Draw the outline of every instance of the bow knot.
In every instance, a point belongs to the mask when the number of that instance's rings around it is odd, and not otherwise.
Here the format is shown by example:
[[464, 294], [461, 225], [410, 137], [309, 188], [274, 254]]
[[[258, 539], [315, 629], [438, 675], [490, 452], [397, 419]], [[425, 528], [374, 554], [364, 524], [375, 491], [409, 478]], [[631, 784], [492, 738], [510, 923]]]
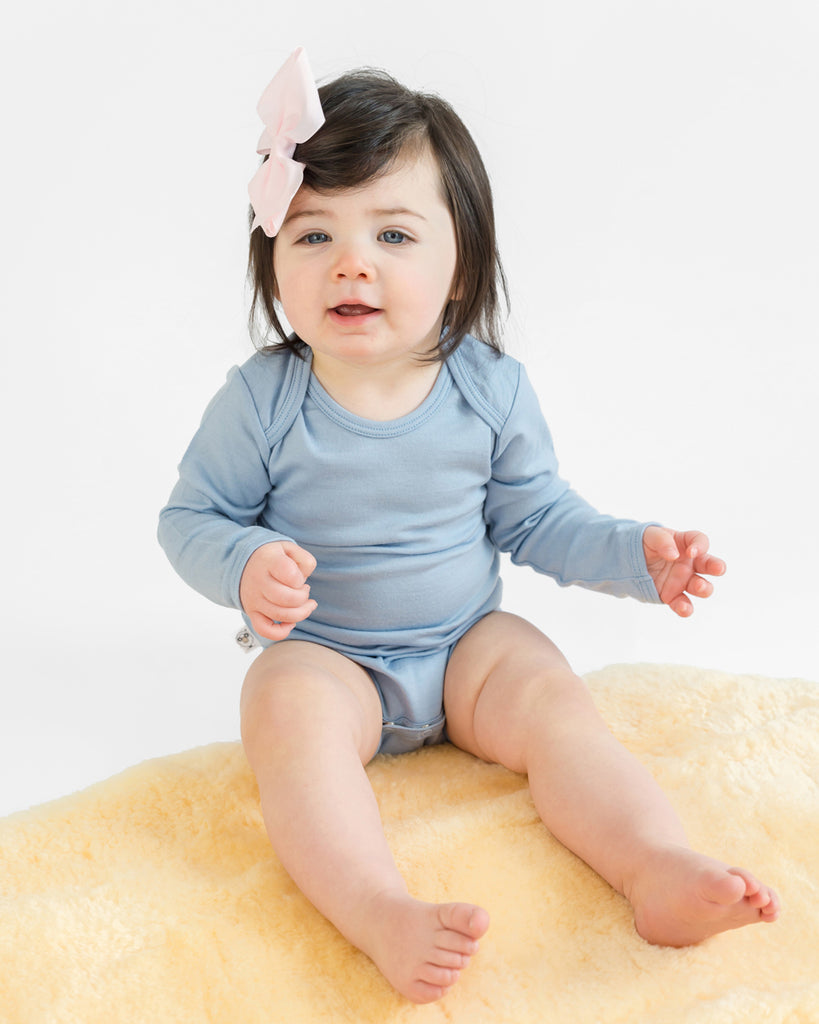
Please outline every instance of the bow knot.
[[249, 183], [248, 190], [255, 215], [251, 231], [260, 226], [268, 237], [274, 237], [281, 227], [290, 204], [302, 182], [304, 165], [292, 159], [297, 144], [307, 141], [325, 123], [319, 97], [304, 49], [300, 47], [293, 52], [265, 89], [258, 103], [257, 110], [265, 126], [257, 145], [257, 153], [268, 156]]

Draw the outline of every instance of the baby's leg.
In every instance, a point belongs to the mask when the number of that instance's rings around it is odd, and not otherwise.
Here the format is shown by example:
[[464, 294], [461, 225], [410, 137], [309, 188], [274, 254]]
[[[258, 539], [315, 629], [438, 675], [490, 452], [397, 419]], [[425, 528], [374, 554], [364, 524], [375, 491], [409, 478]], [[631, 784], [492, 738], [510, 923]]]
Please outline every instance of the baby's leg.
[[777, 895], [747, 872], [691, 851], [679, 819], [652, 776], [612, 735], [597, 712], [583, 682], [573, 674], [557, 648], [532, 625], [514, 616], [496, 613], [481, 621], [463, 638], [453, 654], [446, 677], [445, 700], [449, 736], [453, 743], [485, 759], [527, 774], [536, 808], [550, 831], [632, 902], [638, 933], [655, 944], [678, 946], [695, 943], [717, 932], [778, 917]]
[[489, 924], [486, 912], [469, 904], [427, 904], [411, 898], [398, 872], [384, 835], [378, 807], [364, 768], [379, 746], [382, 723], [380, 699], [368, 674], [344, 656], [315, 644], [290, 641], [267, 648], [253, 663], [242, 690], [242, 741], [258, 782], [265, 826], [281, 862], [303, 893], [352, 943], [367, 954], [397, 990], [417, 1003], [438, 999], [455, 983]]

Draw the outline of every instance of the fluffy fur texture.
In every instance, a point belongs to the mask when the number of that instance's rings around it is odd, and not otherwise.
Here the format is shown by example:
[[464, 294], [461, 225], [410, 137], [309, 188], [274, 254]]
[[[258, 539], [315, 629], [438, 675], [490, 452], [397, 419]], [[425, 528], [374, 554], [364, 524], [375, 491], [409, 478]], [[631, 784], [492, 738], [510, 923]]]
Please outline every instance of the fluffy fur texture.
[[627, 902], [551, 838], [534, 812], [524, 779], [445, 746], [395, 758], [379, 757], [369, 769], [393, 850], [414, 894], [431, 900], [466, 899], [487, 907], [493, 923], [479, 953], [454, 990], [440, 1003], [417, 1007], [396, 996], [365, 956], [353, 949], [299, 894], [274, 857], [262, 825], [255, 782], [238, 743], [218, 744], [144, 763], [85, 791], [0, 821], [0, 1019], [11, 1024], [153, 1024], [452, 1021], [473, 1024], [689, 1022], [819, 1021], [819, 684], [660, 666], [612, 666], [587, 678], [614, 733], [652, 770], [676, 806], [696, 847], [747, 867], [780, 891], [785, 911], [777, 924], [752, 926], [683, 950], [651, 947], [636, 935]]

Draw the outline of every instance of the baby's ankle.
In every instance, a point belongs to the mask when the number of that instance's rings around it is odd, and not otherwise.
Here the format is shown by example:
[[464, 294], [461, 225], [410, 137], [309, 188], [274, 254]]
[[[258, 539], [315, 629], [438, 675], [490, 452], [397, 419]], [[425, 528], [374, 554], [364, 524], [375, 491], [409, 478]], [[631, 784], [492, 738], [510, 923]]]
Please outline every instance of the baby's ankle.
[[663, 874], [669, 861], [673, 862], [680, 856], [685, 856], [692, 852], [683, 837], [680, 841], [666, 840], [658, 840], [654, 838], [635, 838], [628, 848], [623, 850], [618, 873], [608, 880], [633, 906], [645, 881]]

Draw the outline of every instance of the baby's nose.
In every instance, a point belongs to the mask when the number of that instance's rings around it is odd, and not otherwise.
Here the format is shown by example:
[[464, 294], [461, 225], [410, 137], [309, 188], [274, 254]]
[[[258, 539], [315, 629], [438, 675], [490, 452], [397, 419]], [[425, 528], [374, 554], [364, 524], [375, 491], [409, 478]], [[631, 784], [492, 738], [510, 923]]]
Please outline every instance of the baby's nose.
[[362, 245], [349, 245], [339, 252], [334, 271], [335, 275], [340, 278], [355, 279], [363, 278], [367, 279], [373, 276], [375, 272], [374, 263]]

